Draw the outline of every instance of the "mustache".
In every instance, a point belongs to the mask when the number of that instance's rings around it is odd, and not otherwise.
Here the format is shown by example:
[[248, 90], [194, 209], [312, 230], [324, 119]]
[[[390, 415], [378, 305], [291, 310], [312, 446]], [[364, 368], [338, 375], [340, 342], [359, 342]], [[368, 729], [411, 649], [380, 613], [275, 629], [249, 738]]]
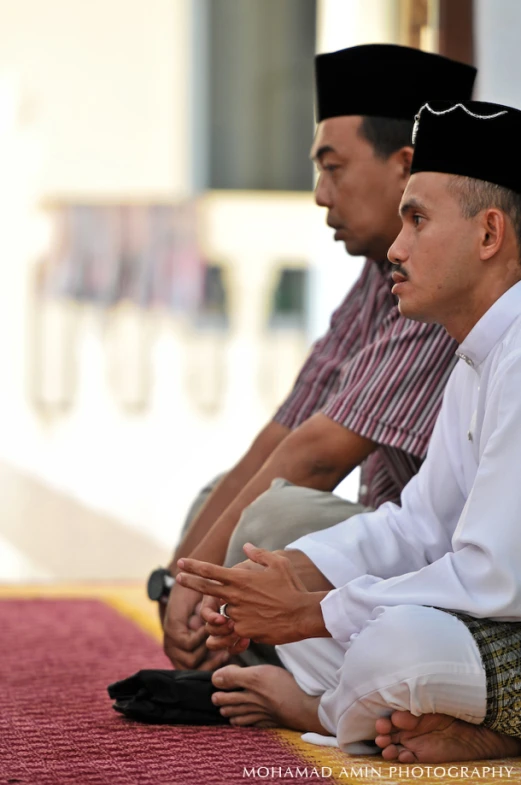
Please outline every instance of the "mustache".
[[408, 273], [400, 264], [392, 263], [392, 273], [397, 273], [401, 275], [405, 278], [408, 279]]

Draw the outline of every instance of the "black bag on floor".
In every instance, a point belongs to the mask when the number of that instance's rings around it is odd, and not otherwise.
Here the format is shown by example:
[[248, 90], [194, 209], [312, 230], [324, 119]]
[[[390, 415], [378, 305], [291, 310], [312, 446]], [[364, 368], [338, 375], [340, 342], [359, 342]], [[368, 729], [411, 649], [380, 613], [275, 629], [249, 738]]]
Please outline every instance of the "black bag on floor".
[[132, 676], [109, 685], [108, 690], [109, 696], [116, 701], [112, 708], [129, 718], [143, 722], [161, 724], [212, 725], [229, 724], [229, 720], [221, 715], [218, 707], [212, 703], [211, 696], [216, 690], [211, 681], [212, 672], [208, 671], [142, 670]]

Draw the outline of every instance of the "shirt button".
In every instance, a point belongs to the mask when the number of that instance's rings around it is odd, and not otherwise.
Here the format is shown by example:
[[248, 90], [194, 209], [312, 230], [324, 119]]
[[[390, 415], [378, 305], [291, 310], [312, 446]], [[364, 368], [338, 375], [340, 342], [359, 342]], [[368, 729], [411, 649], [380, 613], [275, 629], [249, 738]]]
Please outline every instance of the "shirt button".
[[460, 359], [464, 360], [465, 363], [472, 367], [474, 366], [474, 364], [470, 357], [462, 353], [459, 353], [458, 356]]
[[361, 485], [359, 490], [361, 495], [363, 495], [367, 494], [368, 490], [368, 486], [364, 484], [362, 485]]

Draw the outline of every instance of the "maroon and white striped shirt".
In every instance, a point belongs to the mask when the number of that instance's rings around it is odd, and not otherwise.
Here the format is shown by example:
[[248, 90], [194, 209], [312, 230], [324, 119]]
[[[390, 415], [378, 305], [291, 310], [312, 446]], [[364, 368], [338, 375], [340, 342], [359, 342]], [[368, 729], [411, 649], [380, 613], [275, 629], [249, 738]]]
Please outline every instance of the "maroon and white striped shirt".
[[456, 361], [456, 343], [441, 326], [416, 322], [402, 317], [398, 310], [395, 297], [391, 294], [391, 263], [367, 260], [360, 277], [332, 317], [328, 332], [316, 342], [289, 395], [274, 417], [278, 423], [294, 429], [315, 413], [320, 412], [360, 435], [376, 442], [380, 445], [362, 464], [359, 501], [367, 506], [376, 507], [386, 501], [398, 502], [404, 486], [418, 470], [426, 454], [428, 444], [441, 403], [444, 388]]

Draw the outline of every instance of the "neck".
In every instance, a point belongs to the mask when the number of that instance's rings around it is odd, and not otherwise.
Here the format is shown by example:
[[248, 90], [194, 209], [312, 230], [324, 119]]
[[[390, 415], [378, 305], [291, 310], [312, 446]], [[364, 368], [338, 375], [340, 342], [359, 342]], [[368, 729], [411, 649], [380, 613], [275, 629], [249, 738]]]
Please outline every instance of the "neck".
[[464, 341], [473, 328], [491, 307], [498, 300], [513, 286], [521, 281], [521, 270], [514, 278], [510, 277], [499, 281], [484, 281], [483, 286], [466, 300], [465, 305], [461, 306], [446, 318], [442, 323], [449, 334], [460, 344]]

